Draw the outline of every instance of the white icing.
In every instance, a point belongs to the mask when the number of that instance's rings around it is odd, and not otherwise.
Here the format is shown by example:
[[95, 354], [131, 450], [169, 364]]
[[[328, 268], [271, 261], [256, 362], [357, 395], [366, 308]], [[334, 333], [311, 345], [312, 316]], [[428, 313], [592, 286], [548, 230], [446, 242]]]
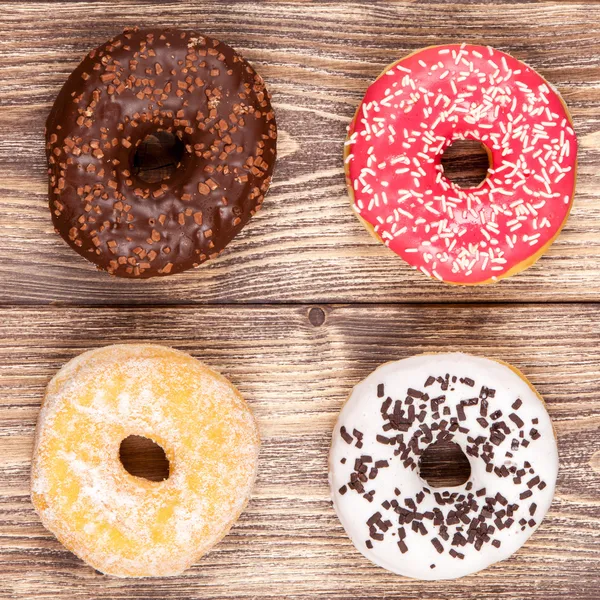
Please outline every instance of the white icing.
[[[484, 358], [455, 353], [451, 354], [421, 355], [383, 365], [355, 387], [349, 399], [342, 409], [335, 427], [330, 455], [330, 483], [334, 507], [343, 526], [357, 549], [371, 561], [395, 573], [424, 580], [454, 579], [476, 572], [509, 557], [521, 547], [540, 524], [552, 502], [558, 469], [558, 452], [552, 424], [543, 402], [528, 382], [507, 365]], [[489, 441], [490, 431], [479, 423], [481, 402], [465, 408], [466, 420], [458, 423], [469, 428], [469, 433], [454, 432], [453, 442], [458, 444], [466, 454], [471, 466], [471, 476], [464, 485], [451, 488], [432, 488], [419, 475], [419, 457], [412, 454], [417, 468], [406, 467], [394, 451], [398, 446], [382, 444], [375, 437], [381, 435], [391, 438], [400, 433], [406, 443], [424, 424], [430, 428], [443, 419], [457, 418], [457, 408], [462, 401], [479, 396], [482, 386], [495, 390], [495, 396], [488, 398], [487, 422], [494, 423], [490, 415], [499, 410], [503, 413], [497, 421], [504, 421], [511, 432], [498, 445], [492, 444], [494, 466], [521, 469], [526, 461], [531, 465], [518, 483], [513, 480], [514, 474], [504, 478], [486, 471], [486, 462], [465, 452], [473, 444], [467, 440], [483, 436]], [[420, 513], [441, 509], [445, 522], [454, 504], [440, 506], [433, 493], [473, 494], [478, 509], [468, 514], [469, 520], [479, 515], [488, 497], [503, 496], [508, 502], [519, 506], [512, 516], [514, 522], [510, 528], [496, 529], [478, 551], [471, 543], [460, 546], [452, 545], [455, 534], [461, 527], [466, 538], [469, 524], [448, 525], [449, 540], [441, 539], [439, 525], [424, 517], [421, 521], [428, 531], [424, 536], [412, 530], [412, 523], [404, 524], [407, 552], [402, 553], [398, 545], [399, 516], [392, 506], [386, 509], [381, 505], [385, 501], [398, 501], [400, 507], [413, 512], [403, 501], [414, 497], [425, 488], [430, 488], [416, 509]], [[416, 420], [404, 432], [392, 429], [384, 431], [385, 421], [381, 411], [382, 405], [388, 396], [392, 398], [390, 413], [396, 400], [404, 401], [410, 388], [427, 393], [431, 399], [443, 394], [446, 398], [436, 419], [429, 400], [414, 400], [417, 415], [424, 404], [426, 413], [422, 423]], [[369, 472], [375, 461], [388, 460], [389, 468], [379, 468], [375, 479], [366, 479], [363, 494], [348, 486], [358, 458], [369, 455], [374, 461], [368, 464]], [[367, 522], [376, 511], [381, 513], [381, 520], [391, 522], [381, 542], [371, 538]], [[442, 377], [456, 375], [459, 379], [444, 392], [438, 381], [425, 388], [429, 376]], [[527, 484], [536, 476], [547, 485], [543, 490], [533, 484], [531, 497], [522, 500], [519, 495], [530, 489]], [[511, 450], [512, 439], [518, 439], [520, 428], [530, 445]], [[352, 435], [355, 428], [362, 433], [362, 448], [356, 448], [357, 439]], [[351, 445], [340, 435], [343, 426], [353, 438]], [[512, 412], [525, 423], [521, 428], [508, 417]], [[436, 536], [444, 551], [440, 554], [431, 542]], [[469, 378], [475, 382], [472, 387], [459, 383], [461, 378]], [[464, 559], [452, 557], [449, 552], [451, 548], [464, 555]], [[363, 495], [375, 489], [374, 501], [370, 502]], [[378, 384], [384, 385], [384, 397], [378, 397]], [[494, 526], [495, 515], [485, 520], [485, 524]], [[485, 496], [477, 497], [475, 492], [486, 487]], [[523, 402], [518, 409], [511, 407], [518, 398]], [[533, 427], [540, 436], [533, 440], [530, 434]], [[495, 512], [504, 508], [499, 502], [492, 506]], [[534, 516], [529, 515], [532, 503], [537, 505]], [[492, 539], [500, 542], [500, 548], [492, 546]], [[442, 415], [444, 406], [450, 410], [450, 415]], [[519, 523], [522, 518], [529, 522], [524, 527]], [[422, 441], [419, 446], [422, 451], [428, 444]], [[371, 540], [373, 548], [367, 548], [366, 541]], [[344, 485], [347, 490], [345, 494], [339, 492]]]

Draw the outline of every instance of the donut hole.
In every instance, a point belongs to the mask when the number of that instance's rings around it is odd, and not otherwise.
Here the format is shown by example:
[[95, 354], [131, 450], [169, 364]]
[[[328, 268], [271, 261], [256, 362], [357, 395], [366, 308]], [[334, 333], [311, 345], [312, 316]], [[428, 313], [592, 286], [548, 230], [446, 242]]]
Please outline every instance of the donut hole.
[[143, 436], [131, 435], [123, 440], [120, 445], [119, 454], [120, 461], [127, 472], [134, 476], [157, 482], [167, 480], [170, 474], [170, 463], [163, 448], [152, 440]]
[[447, 441], [440, 441], [434, 443], [427, 447], [421, 457], [420, 464], [420, 477], [425, 480], [429, 486], [434, 488], [445, 487], [454, 487], [463, 485], [469, 480], [471, 473], [470, 462], [458, 444]]
[[476, 140], [464, 140], [456, 139], [449, 147], [444, 150], [441, 160], [444, 176], [458, 187], [465, 189], [478, 187], [486, 178], [491, 167], [489, 155], [484, 145], [480, 142]]
[[169, 131], [160, 130], [147, 135], [135, 149], [133, 157], [133, 174], [146, 183], [156, 183], [165, 181], [171, 178], [175, 172], [180, 166], [185, 153], [185, 144], [175, 135]]

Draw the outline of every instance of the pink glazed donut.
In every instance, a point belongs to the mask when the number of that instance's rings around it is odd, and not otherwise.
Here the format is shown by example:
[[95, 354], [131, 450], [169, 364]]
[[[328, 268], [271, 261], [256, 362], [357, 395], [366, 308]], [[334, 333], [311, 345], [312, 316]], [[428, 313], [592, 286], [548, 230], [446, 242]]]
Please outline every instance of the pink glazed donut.
[[[531, 68], [505, 53], [489, 47], [463, 44], [427, 47], [394, 63], [369, 87], [349, 129], [345, 153], [347, 183], [354, 210], [368, 229], [381, 241], [413, 267], [432, 277], [452, 284], [471, 285], [491, 283], [517, 273], [532, 265], [553, 243], [568, 218], [575, 189], [577, 158], [577, 140], [568, 111], [558, 92]], [[463, 189], [445, 178], [441, 160], [444, 150], [458, 139], [478, 140], [485, 146], [491, 162], [486, 179], [477, 188]]]

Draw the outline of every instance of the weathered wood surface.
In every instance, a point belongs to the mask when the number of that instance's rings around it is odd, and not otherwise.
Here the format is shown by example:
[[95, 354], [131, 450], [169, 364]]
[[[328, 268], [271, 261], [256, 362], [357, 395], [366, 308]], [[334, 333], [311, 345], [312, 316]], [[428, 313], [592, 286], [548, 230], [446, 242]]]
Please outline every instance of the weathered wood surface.
[[[291, 598], [467, 600], [493, 599], [596, 600], [600, 597], [600, 339], [600, 106], [600, 3], [595, 0], [540, 2], [520, 0], [357, 2], [122, 1], [0, 2], [0, 599], [198, 599]], [[204, 31], [233, 45], [253, 62], [272, 90], [280, 131], [279, 157], [273, 188], [262, 211], [219, 259], [185, 275], [142, 282], [111, 279], [78, 257], [53, 233], [47, 205], [43, 133], [44, 120], [63, 81], [87, 52], [128, 25], [186, 27]], [[460, 41], [492, 44], [531, 64], [559, 88], [572, 111], [581, 145], [578, 190], [572, 215], [560, 239], [534, 268], [495, 287], [463, 289], [430, 282], [373, 240], [352, 215], [345, 192], [341, 154], [345, 129], [368, 84], [393, 60], [424, 45]], [[186, 350], [228, 376], [249, 400], [259, 420], [263, 441], [259, 478], [251, 504], [228, 536], [195, 567], [179, 578], [139, 581], [102, 577], [76, 558], [43, 528], [29, 500], [29, 468], [35, 423], [46, 383], [62, 364], [85, 349], [122, 341], [154, 341]], [[420, 352], [458, 350], [505, 359], [523, 370], [546, 399], [557, 430], [561, 463], [556, 499], [544, 524], [514, 558], [474, 576], [450, 583], [425, 583], [394, 576], [368, 563], [351, 545], [330, 505], [327, 483], [327, 452], [335, 416], [353, 385], [381, 363]]]
[[[563, 305], [527, 306], [499, 305], [365, 306], [211, 307], [114, 309], [37, 307], [3, 309], [0, 330], [0, 598], [131, 599], [135, 598], [192, 599], [291, 598], [466, 600], [493, 599], [597, 600], [600, 587], [600, 423], [600, 323], [596, 304], [571, 304], [566, 310]], [[36, 416], [46, 382], [64, 362], [90, 347], [122, 341], [161, 342], [185, 350], [228, 376], [247, 398], [258, 419], [263, 441], [257, 485], [249, 507], [224, 541], [180, 578], [141, 581], [121, 580], [100, 576], [73, 556], [40, 523], [28, 499], [29, 467]], [[330, 505], [327, 482], [327, 454], [334, 420], [351, 387], [382, 362], [422, 352], [458, 349], [504, 359], [523, 370], [544, 396], [557, 430], [561, 465], [555, 501], [544, 524], [514, 557], [477, 575], [454, 582], [428, 583], [397, 577], [368, 563], [351, 545]]]
[[[600, 289], [600, 6], [595, 2], [428, 2], [422, 0], [402, 2], [132, 2], [0, 2], [0, 238], [2, 245], [0, 303], [131, 304], [298, 302], [493, 301], [596, 300]], [[88, 51], [129, 24], [161, 26], [172, 25], [199, 29], [232, 44], [252, 61], [272, 90], [280, 129], [280, 157], [272, 190], [262, 211], [219, 259], [185, 275], [147, 282], [112, 280], [76, 255], [53, 233], [47, 204], [43, 133], [44, 120], [63, 81]], [[572, 215], [561, 237], [536, 267], [497, 286], [473, 289], [449, 288], [410, 270], [402, 261], [371, 238], [349, 210], [342, 171], [342, 146], [346, 127], [368, 84], [393, 60], [424, 45], [465, 40], [494, 45], [529, 63], [559, 88], [572, 111], [581, 146], [578, 190]]]

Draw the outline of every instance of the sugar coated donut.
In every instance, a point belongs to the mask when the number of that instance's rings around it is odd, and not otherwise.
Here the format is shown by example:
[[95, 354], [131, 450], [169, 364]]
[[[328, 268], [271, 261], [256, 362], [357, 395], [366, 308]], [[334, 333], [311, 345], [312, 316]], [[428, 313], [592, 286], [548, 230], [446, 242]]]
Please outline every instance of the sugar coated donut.
[[[342, 410], [334, 430], [330, 458], [330, 483], [334, 507], [347, 533], [358, 550], [371, 561], [395, 573], [419, 579], [452, 579], [474, 573], [510, 556], [521, 547], [540, 524], [552, 502], [558, 468], [557, 446], [551, 421], [541, 398], [522, 374], [507, 364], [459, 353], [416, 356], [383, 365], [356, 386]], [[459, 445], [470, 462], [471, 474], [465, 485], [446, 488], [434, 488], [420, 477], [420, 458], [427, 447], [438, 441], [451, 441]]]
[[[517, 273], [532, 265], [550, 246], [568, 218], [575, 189], [577, 142], [569, 114], [557, 91], [530, 67], [501, 51], [486, 47], [463, 44], [428, 47], [404, 58], [392, 65], [369, 87], [349, 129], [345, 153], [347, 183], [355, 212], [373, 234], [414, 268], [435, 279], [461, 285], [490, 283]], [[479, 140], [485, 147], [491, 160], [488, 175], [478, 187], [463, 189], [445, 177], [441, 160], [443, 152], [456, 139]]]
[[262, 79], [241, 56], [226, 44], [194, 32], [173, 29], [127, 30], [88, 54], [66, 81], [54, 104], [46, 125], [50, 209], [56, 230], [76, 252], [115, 276], [144, 278], [181, 272], [218, 255], [261, 206], [270, 184], [276, 153], [277, 129], [270, 99]]
[[[121, 577], [169, 576], [179, 574], [195, 562], [226, 534], [247, 503], [255, 477], [260, 441], [255, 421], [243, 398], [228, 380], [185, 353], [158, 345], [119, 345], [88, 351], [67, 363], [49, 383], [38, 422], [32, 470], [32, 501], [43, 523], [69, 549], [100, 572]], [[146, 437], [162, 446], [169, 461], [170, 476], [159, 483], [130, 475], [119, 460], [120, 443], [131, 434]]]

